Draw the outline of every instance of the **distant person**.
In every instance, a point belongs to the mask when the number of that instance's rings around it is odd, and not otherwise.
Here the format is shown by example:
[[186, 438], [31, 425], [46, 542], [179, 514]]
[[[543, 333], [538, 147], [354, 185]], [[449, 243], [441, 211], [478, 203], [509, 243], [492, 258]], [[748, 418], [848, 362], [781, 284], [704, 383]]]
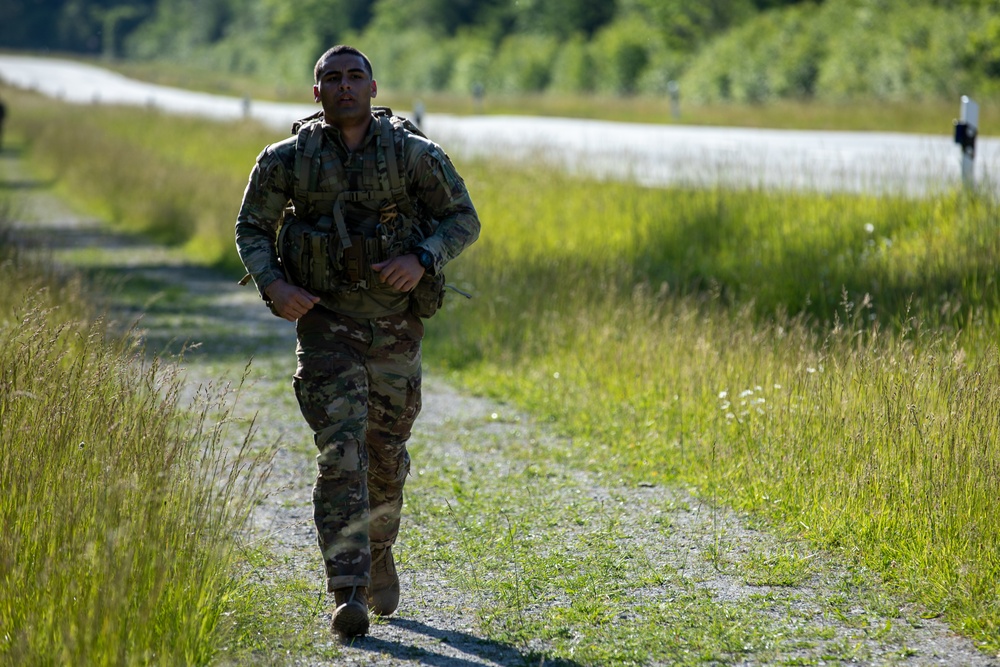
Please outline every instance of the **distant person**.
[[6, 107], [2, 99], [0, 99], [0, 150], [2, 150], [3, 142], [3, 128], [4, 122], [6, 115]]
[[370, 612], [385, 616], [395, 612], [401, 591], [391, 549], [399, 531], [403, 486], [411, 465], [406, 445], [421, 407], [421, 343], [424, 317], [432, 315], [443, 298], [443, 267], [478, 238], [481, 225], [465, 184], [443, 150], [402, 119], [370, 103], [378, 92], [369, 59], [357, 49], [343, 45], [331, 48], [315, 63], [313, 95], [323, 111], [293, 125], [295, 136], [264, 148], [251, 172], [236, 224], [236, 243], [242, 262], [274, 314], [296, 323], [298, 365], [292, 381], [301, 412], [314, 433], [319, 471], [313, 491], [314, 516], [329, 590], [335, 596], [332, 629], [346, 639], [367, 633]]

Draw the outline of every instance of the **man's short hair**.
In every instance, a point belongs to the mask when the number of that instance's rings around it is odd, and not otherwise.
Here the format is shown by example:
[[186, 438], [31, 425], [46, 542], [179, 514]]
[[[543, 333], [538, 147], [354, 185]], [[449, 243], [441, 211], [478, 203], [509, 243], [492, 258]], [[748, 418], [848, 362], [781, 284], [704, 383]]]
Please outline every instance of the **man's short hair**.
[[358, 56], [362, 59], [366, 71], [370, 78], [374, 78], [372, 64], [366, 55], [356, 48], [348, 45], [337, 45], [324, 52], [317, 61], [314, 70], [314, 81], [319, 84], [319, 79], [322, 67], [326, 60], [337, 55], [348, 54]]

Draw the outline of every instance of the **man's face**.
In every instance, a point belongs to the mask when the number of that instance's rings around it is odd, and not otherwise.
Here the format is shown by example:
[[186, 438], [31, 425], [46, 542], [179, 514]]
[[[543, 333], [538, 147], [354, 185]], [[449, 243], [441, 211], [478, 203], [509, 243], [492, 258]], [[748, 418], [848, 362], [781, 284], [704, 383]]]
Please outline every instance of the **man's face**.
[[314, 88], [315, 99], [322, 104], [326, 121], [332, 125], [344, 125], [369, 118], [371, 111], [371, 99], [376, 96], [377, 86], [366, 70], [363, 59], [353, 54], [339, 54], [328, 58], [321, 67], [318, 81]]

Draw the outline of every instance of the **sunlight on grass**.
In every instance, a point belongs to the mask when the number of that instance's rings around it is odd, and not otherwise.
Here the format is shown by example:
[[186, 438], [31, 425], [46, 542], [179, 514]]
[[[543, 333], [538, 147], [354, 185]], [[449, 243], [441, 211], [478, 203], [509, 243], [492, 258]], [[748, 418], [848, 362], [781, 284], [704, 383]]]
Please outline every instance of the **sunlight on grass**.
[[235, 571], [231, 533], [245, 518], [260, 477], [260, 465], [244, 447], [234, 446], [227, 425], [229, 390], [205, 388], [198, 397], [202, 412], [188, 415], [178, 402], [180, 385], [176, 372], [155, 360], [147, 361], [129, 342], [112, 339], [87, 306], [85, 286], [77, 277], [55, 273], [44, 261], [19, 249], [8, 233], [6, 219], [0, 249], [0, 278], [11, 287], [0, 295], [0, 486], [0, 519], [6, 535], [0, 543], [0, 662], [7, 664], [117, 664], [139, 662], [166, 664], [208, 664], [232, 626], [222, 615], [232, 613], [240, 583]]
[[[637, 481], [684, 482], [733, 506], [754, 511], [775, 526], [873, 569], [896, 588], [994, 650], [1000, 648], [997, 585], [1000, 574], [1000, 409], [1000, 316], [998, 205], [985, 193], [946, 192], [921, 199], [717, 188], [648, 189], [631, 184], [587, 181], [526, 168], [460, 163], [484, 223], [482, 239], [448, 270], [449, 281], [476, 295], [471, 302], [448, 297], [443, 314], [428, 324], [427, 365], [448, 370], [456, 382], [529, 411], [575, 442], [563, 462]], [[115, 219], [188, 245], [202, 259], [239, 274], [231, 231], [243, 186], [257, 150], [280, 136], [248, 127], [222, 128], [157, 117], [157, 141], [143, 136], [144, 111], [80, 110], [71, 134], [99, 136], [101, 150], [49, 129], [60, 108], [48, 104], [31, 132], [35, 160], [100, 207], [122, 209]], [[122, 164], [100, 171], [78, 153], [104, 150]], [[191, 146], [207, 143], [221, 149], [203, 160]], [[158, 198], [155, 225], [140, 200]]]

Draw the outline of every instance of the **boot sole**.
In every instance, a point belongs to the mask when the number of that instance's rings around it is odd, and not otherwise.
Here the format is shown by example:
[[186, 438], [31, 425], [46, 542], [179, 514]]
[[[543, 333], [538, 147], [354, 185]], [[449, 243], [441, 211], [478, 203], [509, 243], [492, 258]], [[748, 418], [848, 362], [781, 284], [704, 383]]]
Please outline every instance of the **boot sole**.
[[332, 625], [332, 629], [345, 638], [350, 638], [365, 635], [369, 628], [369, 621], [368, 610], [358, 602], [352, 601], [341, 606], [334, 612]]

